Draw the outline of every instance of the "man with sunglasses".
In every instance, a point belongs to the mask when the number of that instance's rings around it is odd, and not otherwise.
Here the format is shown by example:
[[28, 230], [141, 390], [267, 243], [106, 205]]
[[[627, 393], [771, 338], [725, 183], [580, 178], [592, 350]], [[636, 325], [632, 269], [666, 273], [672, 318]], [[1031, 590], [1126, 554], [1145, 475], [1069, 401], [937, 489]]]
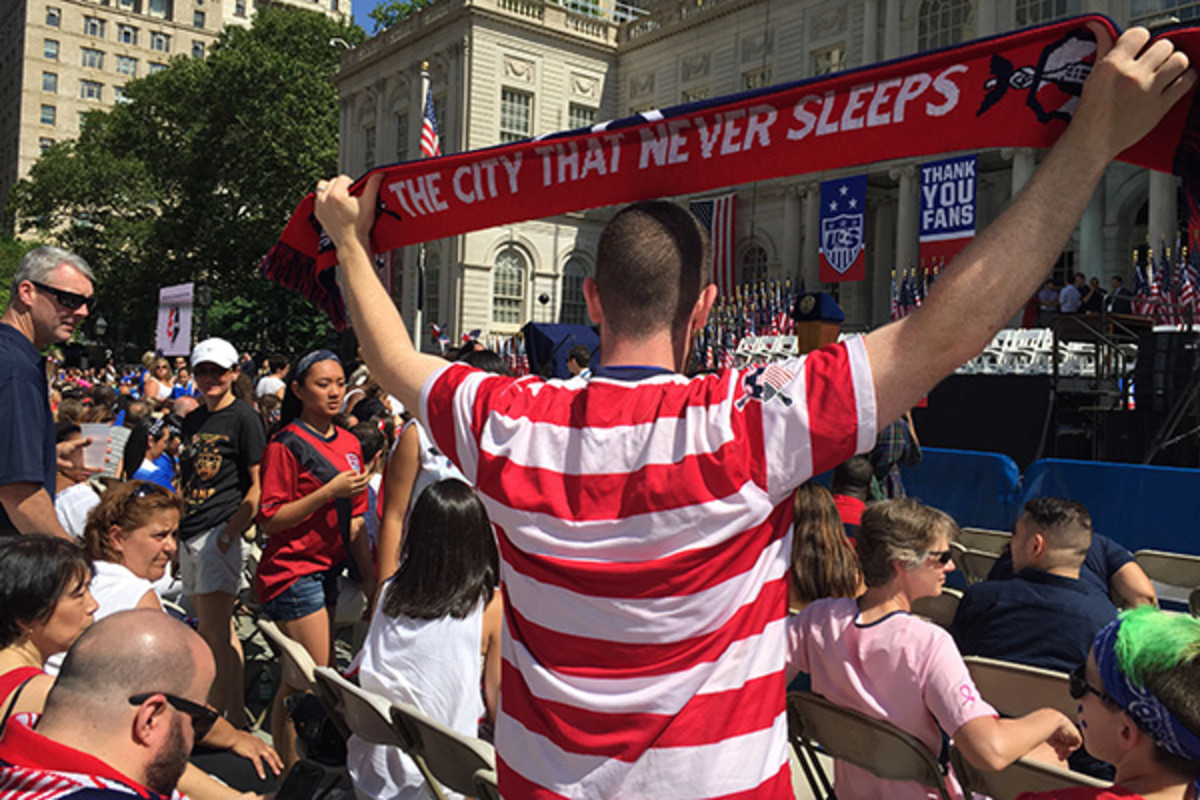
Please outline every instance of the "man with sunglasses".
[[35, 532], [67, 536], [53, 512], [57, 462], [86, 445], [85, 438], [61, 445], [56, 453], [54, 422], [48, 399], [48, 388], [40, 350], [68, 341], [76, 329], [94, 309], [93, 272], [84, 260], [66, 250], [47, 246], [34, 249], [23, 258], [14, 275], [8, 307], [0, 318], [0, 429], [0, 519], [0, 535]]
[[0, 797], [48, 800], [63, 798], [142, 798], [152, 800], [181, 797], [174, 789], [194, 745], [212, 726], [218, 715], [203, 703], [215, 673], [214, 661], [204, 641], [185, 625], [156, 610], [143, 609], [117, 613], [95, 623], [75, 641], [48, 696], [42, 716], [20, 714], [8, 719], [0, 743]]

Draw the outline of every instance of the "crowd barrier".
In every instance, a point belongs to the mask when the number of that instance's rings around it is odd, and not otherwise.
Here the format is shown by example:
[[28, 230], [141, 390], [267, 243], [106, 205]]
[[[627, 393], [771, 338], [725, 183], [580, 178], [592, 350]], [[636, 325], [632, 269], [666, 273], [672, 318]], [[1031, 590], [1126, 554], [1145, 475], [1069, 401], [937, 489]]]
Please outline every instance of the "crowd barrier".
[[1113, 538], [1131, 550], [1150, 548], [1200, 555], [1200, 470], [1119, 463], [1045, 459], [1031, 463], [1022, 477], [1012, 459], [1000, 454], [924, 447], [922, 464], [901, 469], [908, 494], [951, 514], [961, 526], [1009, 530], [1027, 499], [1054, 495], [1080, 501], [1088, 508], [1096, 531]]

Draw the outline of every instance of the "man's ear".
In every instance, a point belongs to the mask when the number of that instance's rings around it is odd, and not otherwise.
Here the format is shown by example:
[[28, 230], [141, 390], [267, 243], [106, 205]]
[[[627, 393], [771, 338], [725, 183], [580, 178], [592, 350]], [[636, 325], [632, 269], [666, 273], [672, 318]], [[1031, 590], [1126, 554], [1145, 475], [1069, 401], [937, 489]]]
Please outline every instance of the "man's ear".
[[1035, 560], [1039, 559], [1044, 556], [1048, 548], [1048, 544], [1044, 535], [1039, 532], [1035, 532], [1027, 539], [1027, 547], [1029, 551], [1029, 555]]
[[165, 699], [160, 695], [155, 695], [144, 701], [137, 709], [132, 724], [132, 739], [139, 747], [154, 748], [168, 731], [170, 720]]
[[599, 327], [603, 327], [603, 313], [599, 299], [597, 286], [594, 278], [589, 276], [584, 278], [583, 285], [583, 292], [587, 309], [593, 323]]
[[705, 286], [695, 304], [689, 322], [689, 336], [703, 330], [707, 324], [709, 315], [716, 298], [718, 290], [715, 284], [710, 283]]

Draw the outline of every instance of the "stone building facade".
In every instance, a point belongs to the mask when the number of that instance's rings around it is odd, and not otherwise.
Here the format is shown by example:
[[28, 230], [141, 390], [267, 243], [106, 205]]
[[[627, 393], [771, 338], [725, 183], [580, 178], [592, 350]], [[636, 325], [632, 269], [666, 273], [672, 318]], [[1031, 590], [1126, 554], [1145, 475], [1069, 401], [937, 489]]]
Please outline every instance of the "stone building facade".
[[[554, 3], [535, 0], [442, 0], [345, 55], [337, 79], [341, 101], [341, 168], [354, 176], [375, 165], [419, 157], [421, 64], [427, 61], [444, 152], [458, 152], [677, 104], [865, 65], [1085, 12], [1105, 13], [1121, 25], [1152, 24], [1171, 14], [1185, 20], [1200, 16], [1200, 3], [1162, 0], [884, 0], [670, 0], [641, 3], [645, 10], [623, 9], [606, 0]], [[464, 330], [511, 333], [528, 321], [583, 322], [581, 279], [592, 272], [597, 234], [612, 210], [597, 210], [480, 231], [425, 245], [424, 322], [448, 323], [453, 337]], [[1111, 167], [1057, 267], [1060, 278], [1076, 269], [1098, 276], [1128, 273], [1131, 249], [1147, 240], [1174, 239], [1178, 211], [1176, 178], [1119, 164]], [[741, 282], [790, 277], [816, 287], [819, 183], [844, 173], [823, 172], [737, 186], [737, 267]], [[867, 280], [837, 287], [849, 327], [868, 328], [888, 319], [892, 269], [917, 264], [918, 160], [877, 163], [844, 174], [868, 172]], [[979, 152], [978, 231], [996, 217], [1033, 171], [1040, 154], [1026, 149]], [[393, 294], [410, 325], [416, 324], [418, 247], [395, 252], [390, 277]], [[426, 323], [421, 340], [431, 347]]]
[[[41, 151], [54, 142], [77, 137], [83, 116], [87, 111], [107, 109], [122, 101], [124, 83], [163, 68], [172, 57], [203, 57], [225, 25], [248, 25], [257, 0], [5, 0], [0, 3], [0, 209], [4, 209], [9, 189], [27, 173]], [[276, 3], [323, 12], [334, 16], [351, 14], [350, 0], [271, 0]]]

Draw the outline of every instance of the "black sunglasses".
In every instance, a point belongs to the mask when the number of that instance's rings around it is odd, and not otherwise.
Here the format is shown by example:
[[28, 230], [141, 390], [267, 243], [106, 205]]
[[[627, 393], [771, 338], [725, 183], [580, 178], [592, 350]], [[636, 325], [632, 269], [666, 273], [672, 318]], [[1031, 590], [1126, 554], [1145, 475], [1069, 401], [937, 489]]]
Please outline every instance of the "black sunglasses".
[[74, 311], [84, 305], [88, 306], [89, 311], [94, 312], [96, 308], [95, 295], [84, 295], [54, 287], [34, 281], [29, 282], [36, 287], [52, 295], [60, 305], [69, 310]]
[[938, 564], [944, 566], [953, 558], [953, 551], [948, 549], [947, 550], [935, 551], [931, 551], [927, 554], [927, 558], [932, 558], [937, 560]]
[[155, 695], [162, 695], [168, 704], [177, 710], [189, 716], [194, 732], [195, 741], [201, 741], [211, 729], [219, 717], [218, 712], [214, 709], [177, 696], [166, 692], [148, 692], [128, 697], [130, 705], [140, 705]]
[[1091, 686], [1086, 679], [1085, 665], [1080, 664], [1069, 675], [1069, 693], [1072, 698], [1078, 700], [1083, 698], [1086, 694], [1091, 693], [1108, 703], [1116, 704], [1115, 700], [1106, 692]]

